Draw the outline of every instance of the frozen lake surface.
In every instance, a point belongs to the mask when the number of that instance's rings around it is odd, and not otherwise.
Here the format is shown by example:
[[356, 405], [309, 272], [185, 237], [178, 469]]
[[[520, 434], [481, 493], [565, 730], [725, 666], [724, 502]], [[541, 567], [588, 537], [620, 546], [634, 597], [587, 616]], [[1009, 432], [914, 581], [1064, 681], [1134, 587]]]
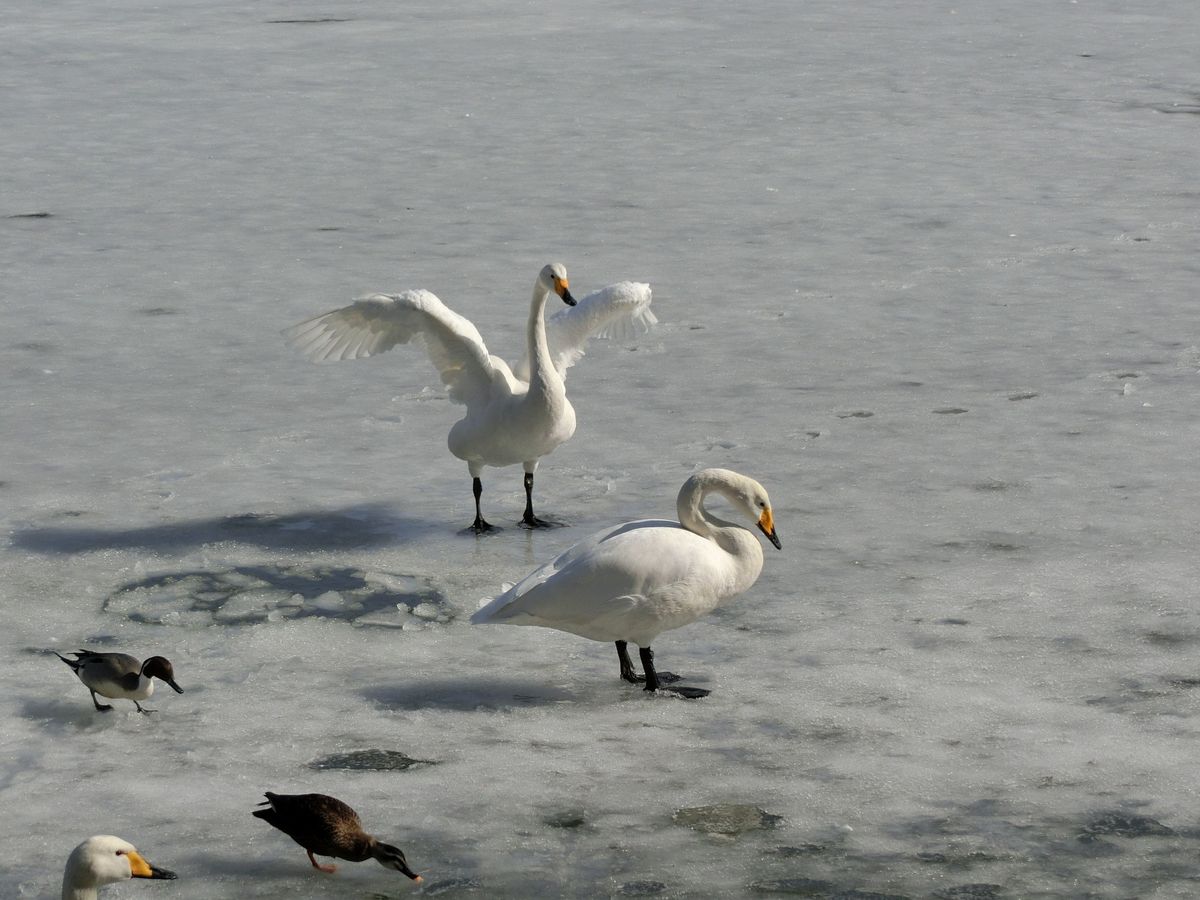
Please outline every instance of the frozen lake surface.
[[[430, 896], [1184, 898], [1200, 891], [1200, 818], [1194, 774], [1200, 718], [1196, 455], [1200, 440], [1200, 77], [1200, 14], [1194, 0], [946, 3], [441, 3], [14, 0], [0, 24], [2, 466], [0, 470], [0, 716], [0, 897], [54, 897], [70, 848], [97, 831], [121, 834], [180, 880], [110, 887], [112, 898], [380, 898], [411, 894], [409, 880], [369, 862], [320, 875], [291, 841], [249, 815], [263, 791], [331, 793], [359, 809], [369, 830], [403, 848]], [[538, 509], [572, 527], [531, 534], [513, 526], [524, 506], [520, 467], [485, 472], [485, 514], [506, 530], [481, 540], [456, 533], [474, 515], [467, 468], [444, 449], [458, 415], [420, 349], [401, 347], [382, 358], [317, 368], [286, 348], [278, 330], [369, 291], [426, 287], [477, 324], [495, 354], [518, 358], [532, 279], [549, 260], [567, 264], [576, 295], [625, 279], [650, 282], [660, 326], [633, 342], [596, 342], [567, 379], [580, 427], [538, 470]], [[701, 702], [649, 695], [618, 681], [614, 648], [548, 630], [468, 626], [478, 601], [596, 529], [627, 519], [670, 515], [682, 480], [705, 465], [742, 470], [770, 490], [781, 540], [755, 588], [721, 612], [655, 642], [659, 663], [714, 691]], [[156, 693], [153, 716], [94, 712], [86, 691], [48, 651], [85, 647], [169, 656], [186, 694]]]

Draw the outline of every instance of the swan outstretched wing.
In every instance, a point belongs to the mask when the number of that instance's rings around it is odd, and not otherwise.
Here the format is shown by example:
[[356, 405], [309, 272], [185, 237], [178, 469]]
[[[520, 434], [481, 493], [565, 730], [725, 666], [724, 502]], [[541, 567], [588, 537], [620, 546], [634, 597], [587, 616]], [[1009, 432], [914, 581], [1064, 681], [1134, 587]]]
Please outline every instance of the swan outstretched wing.
[[363, 297], [346, 307], [314, 317], [284, 330], [287, 341], [311, 360], [319, 363], [363, 358], [385, 352], [400, 344], [415, 342], [423, 343], [452, 400], [471, 406], [486, 399], [496, 379], [507, 380], [498, 369], [502, 362], [490, 356], [478, 331], [470, 321], [451, 310], [429, 291], [413, 290], [394, 295], [374, 294]]
[[[566, 370], [584, 355], [584, 347], [590, 337], [624, 339], [648, 331], [658, 320], [650, 308], [652, 293], [649, 284], [626, 281], [608, 286], [583, 297], [575, 306], [562, 309], [546, 319], [546, 334], [551, 358], [560, 375], [565, 375]], [[527, 353], [514, 370], [514, 375], [523, 380], [529, 379], [529, 358]]]

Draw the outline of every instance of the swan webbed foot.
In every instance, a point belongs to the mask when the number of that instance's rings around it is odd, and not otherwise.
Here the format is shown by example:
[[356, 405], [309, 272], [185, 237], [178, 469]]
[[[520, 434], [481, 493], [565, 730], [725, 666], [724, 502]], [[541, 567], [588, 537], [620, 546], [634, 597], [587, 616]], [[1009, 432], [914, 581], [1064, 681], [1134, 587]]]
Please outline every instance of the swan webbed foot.
[[459, 533], [464, 534], [473, 534], [477, 536], [484, 534], [497, 533], [503, 529], [492, 525], [486, 521], [481, 516], [477, 516], [472, 524], [468, 526]]
[[520, 526], [529, 529], [565, 527], [566, 523], [553, 520], [546, 520], [536, 517], [530, 511], [526, 511], [526, 513], [520, 522]]
[[543, 520], [534, 515], [533, 509], [532, 496], [534, 476], [531, 472], [525, 471], [523, 483], [526, 496], [526, 505], [522, 519], [520, 523], [524, 528], [544, 528], [563, 527], [566, 523], [549, 520]]
[[[712, 692], [706, 689], [683, 686], [669, 686], [660, 688], [662, 691], [676, 694], [685, 699], [699, 699], [707, 696]], [[662, 677], [662, 673], [660, 673], [660, 680]]]
[[[669, 685], [674, 684], [682, 680], [682, 676], [669, 672], [656, 672], [655, 675], [657, 683], [657, 687], [661, 688], [665, 685]], [[635, 674], [633, 683], [644, 683], [646, 680], [645, 676]], [[657, 689], [656, 687], [646, 687], [645, 690], [649, 691], [653, 691]], [[663, 688], [669, 690], [674, 690], [671, 688]]]

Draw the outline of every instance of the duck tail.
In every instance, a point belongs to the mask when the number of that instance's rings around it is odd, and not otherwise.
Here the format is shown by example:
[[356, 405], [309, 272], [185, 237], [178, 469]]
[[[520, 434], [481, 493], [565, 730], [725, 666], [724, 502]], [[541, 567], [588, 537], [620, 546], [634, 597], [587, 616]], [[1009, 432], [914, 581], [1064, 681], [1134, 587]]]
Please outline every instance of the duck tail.
[[79, 660], [72, 660], [63, 656], [56, 651], [50, 651], [72, 669], [72, 671], [78, 672], [80, 664]]

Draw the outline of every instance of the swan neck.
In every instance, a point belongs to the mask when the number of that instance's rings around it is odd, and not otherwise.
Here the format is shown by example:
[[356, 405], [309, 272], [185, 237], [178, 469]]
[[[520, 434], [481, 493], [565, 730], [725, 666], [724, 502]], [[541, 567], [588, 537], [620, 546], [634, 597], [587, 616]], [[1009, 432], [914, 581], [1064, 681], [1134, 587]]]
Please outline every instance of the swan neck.
[[677, 510], [680, 522], [685, 528], [710, 539], [717, 539], [719, 532], [729, 528], [742, 528], [735, 523], [723, 519], [707, 510], [704, 505], [704, 498], [711, 492], [721, 492], [722, 485], [700, 475], [695, 475], [688, 479], [681, 490], [677, 502]]
[[553, 383], [561, 381], [550, 357], [544, 319], [546, 303], [550, 292], [539, 279], [534, 286], [529, 318], [527, 326], [527, 335], [530, 363], [530, 383]]
[[98, 889], [92, 885], [82, 885], [77, 883], [78, 875], [69, 869], [65, 875], [62, 892], [62, 900], [98, 900]]

